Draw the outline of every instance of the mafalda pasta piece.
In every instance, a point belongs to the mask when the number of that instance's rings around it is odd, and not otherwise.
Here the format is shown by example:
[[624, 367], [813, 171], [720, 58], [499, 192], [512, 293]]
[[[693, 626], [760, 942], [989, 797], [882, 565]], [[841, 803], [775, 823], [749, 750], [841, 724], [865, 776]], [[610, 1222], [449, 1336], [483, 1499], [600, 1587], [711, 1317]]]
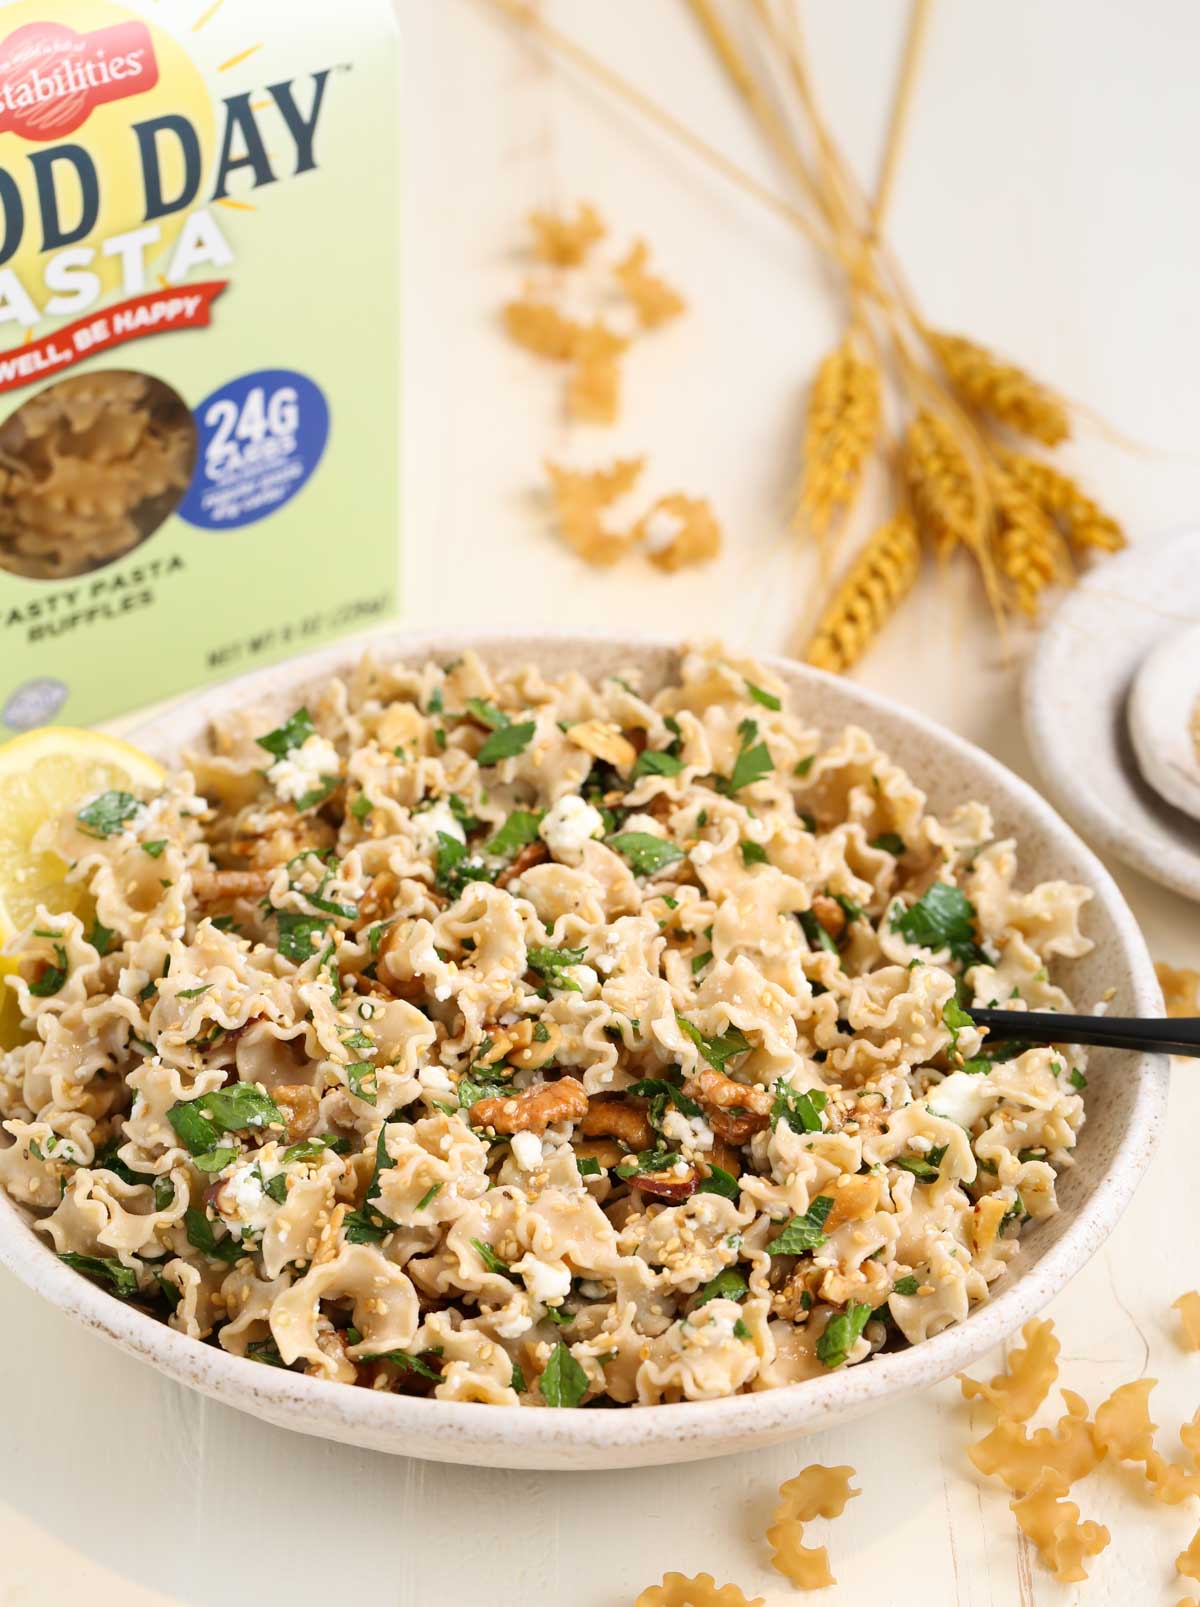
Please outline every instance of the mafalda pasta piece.
[[824, 1588], [837, 1582], [831, 1572], [826, 1547], [805, 1547], [802, 1542], [804, 1524], [820, 1517], [831, 1519], [841, 1515], [847, 1502], [862, 1492], [849, 1486], [855, 1470], [849, 1466], [829, 1467], [814, 1463], [780, 1487], [781, 1503], [766, 1537], [772, 1548], [771, 1564], [799, 1589]]
[[958, 1375], [963, 1394], [967, 1400], [982, 1398], [995, 1408], [997, 1415], [1022, 1422], [1033, 1415], [1058, 1377], [1057, 1357], [1061, 1348], [1049, 1320], [1032, 1319], [1021, 1330], [1026, 1344], [1011, 1351], [1008, 1372], [997, 1374], [988, 1383], [963, 1375]]
[[684, 313], [687, 304], [683, 297], [663, 279], [649, 272], [646, 266], [649, 256], [649, 249], [644, 240], [639, 239], [634, 244], [626, 258], [616, 265], [613, 273], [635, 310], [641, 325], [650, 330]]
[[1200, 1469], [1195, 1464], [1200, 1448], [1200, 1412], [1180, 1429], [1180, 1440], [1194, 1465], [1169, 1461], [1154, 1446], [1154, 1437], [1157, 1425], [1149, 1418], [1149, 1397], [1157, 1382], [1153, 1379], [1140, 1379], [1117, 1388], [1096, 1411], [1095, 1430], [1097, 1444], [1116, 1460], [1143, 1464], [1146, 1479], [1155, 1498], [1171, 1506], [1200, 1493]]
[[1078, 1506], [1066, 1498], [1067, 1486], [1052, 1470], [1046, 1469], [1026, 1495], [1014, 1499], [1010, 1505], [1020, 1527], [1036, 1547], [1042, 1560], [1061, 1583], [1078, 1582], [1088, 1578], [1083, 1559], [1099, 1554], [1108, 1544], [1111, 1537], [1106, 1527], [1091, 1520], [1080, 1521]]
[[1064, 1389], [1061, 1394], [1068, 1411], [1052, 1429], [1045, 1428], [1029, 1433], [1023, 1424], [1005, 1416], [979, 1443], [968, 1447], [968, 1456], [975, 1466], [986, 1475], [999, 1477], [1014, 1493], [1022, 1494], [1032, 1489], [1043, 1473], [1051, 1472], [1068, 1488], [1093, 1470], [1106, 1453], [1096, 1441], [1088, 1415], [1087, 1403], [1074, 1392]]
[[673, 493], [659, 498], [635, 525], [634, 539], [641, 544], [651, 562], [669, 572], [713, 558], [720, 552], [721, 531], [710, 504], [706, 499], [691, 497], [683, 493]]
[[[1197, 1529], [1186, 1549], [1177, 1556], [1175, 1564], [1178, 1575], [1200, 1581], [1200, 1529]], [[1185, 1607], [1181, 1602], [1180, 1607]]]
[[568, 416], [576, 421], [600, 425], [610, 425], [616, 422], [620, 409], [620, 359], [629, 343], [598, 322], [581, 330], [573, 344], [571, 355], [573, 366], [568, 382], [566, 402]]
[[574, 217], [537, 209], [528, 216], [533, 238], [533, 254], [541, 260], [555, 266], [570, 267], [582, 263], [593, 245], [605, 236], [607, 228], [596, 209], [586, 200], [577, 205]]
[[1193, 969], [1175, 968], [1164, 963], [1157, 963], [1155, 967], [1156, 975], [1163, 993], [1165, 1007], [1169, 1016], [1194, 1016], [1200, 1009], [1200, 972]]
[[1182, 1331], [1182, 1347], [1190, 1351], [1200, 1350], [1200, 1292], [1188, 1291], [1173, 1302], [1173, 1308], [1179, 1312]]
[[608, 469], [577, 470], [546, 462], [554, 514], [562, 536], [579, 557], [598, 566], [609, 566], [631, 549], [631, 534], [608, 526], [603, 519], [603, 510], [631, 489], [642, 471], [644, 458], [617, 459]]
[[712, 1574], [702, 1573], [689, 1577], [677, 1572], [664, 1573], [661, 1585], [650, 1586], [636, 1597], [635, 1607], [765, 1607], [764, 1597], [747, 1598], [738, 1586], [730, 1584], [717, 1587]]

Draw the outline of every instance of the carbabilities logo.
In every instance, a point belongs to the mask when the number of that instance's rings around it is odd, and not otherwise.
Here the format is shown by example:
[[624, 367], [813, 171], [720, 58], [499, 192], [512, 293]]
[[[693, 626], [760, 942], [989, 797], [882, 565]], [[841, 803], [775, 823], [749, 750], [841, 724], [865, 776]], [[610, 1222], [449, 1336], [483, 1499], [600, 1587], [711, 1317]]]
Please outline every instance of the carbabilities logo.
[[0, 133], [11, 132], [30, 141], [45, 142], [58, 139], [80, 127], [96, 106], [152, 90], [159, 78], [150, 29], [141, 21], [131, 20], [84, 34], [58, 22], [36, 22], [20, 27], [0, 43]]

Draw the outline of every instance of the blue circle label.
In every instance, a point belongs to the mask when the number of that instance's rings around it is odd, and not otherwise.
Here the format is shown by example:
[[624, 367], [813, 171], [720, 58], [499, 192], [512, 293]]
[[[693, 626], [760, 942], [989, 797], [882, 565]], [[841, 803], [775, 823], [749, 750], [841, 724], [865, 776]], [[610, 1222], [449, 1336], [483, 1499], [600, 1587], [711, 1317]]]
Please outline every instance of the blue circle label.
[[211, 393], [196, 409], [197, 455], [195, 473], [176, 514], [196, 526], [209, 529], [238, 528], [270, 515], [300, 491], [319, 463], [329, 436], [329, 410], [323, 392], [312, 380], [292, 370], [266, 369], [240, 376]]

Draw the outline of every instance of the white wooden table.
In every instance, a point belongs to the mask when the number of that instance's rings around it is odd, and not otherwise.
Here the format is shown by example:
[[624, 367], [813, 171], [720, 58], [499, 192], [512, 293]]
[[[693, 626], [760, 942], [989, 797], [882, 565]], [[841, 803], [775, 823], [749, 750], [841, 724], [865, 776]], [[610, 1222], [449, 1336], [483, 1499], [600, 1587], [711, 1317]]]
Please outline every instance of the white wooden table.
[[[406, 619], [463, 626], [542, 624], [722, 635], [741, 648], [786, 649], [814, 575], [811, 556], [781, 541], [780, 503], [795, 462], [803, 385], [837, 331], [837, 310], [803, 241], [593, 92], [545, 64], [472, 0], [401, 0], [407, 60]], [[1132, 1481], [1096, 1474], [1075, 1495], [1115, 1536], [1086, 1587], [1058, 1587], [1019, 1545], [1003, 1493], [978, 1481], [963, 1457], [969, 1419], [953, 1383], [793, 1447], [671, 1470], [567, 1477], [445, 1467], [377, 1456], [274, 1430], [179, 1388], [97, 1342], [6, 1277], [0, 1280], [0, 1607], [371, 1603], [371, 1607], [620, 1607], [667, 1569], [707, 1570], [777, 1604], [798, 1599], [768, 1567], [762, 1537], [778, 1482], [812, 1460], [855, 1465], [863, 1493], [830, 1529], [837, 1602], [965, 1606], [1178, 1601], [1172, 1561], [1195, 1527], [1196, 1511], [1150, 1507]], [[1140, 538], [1200, 511], [1200, 465], [1186, 458], [1200, 412], [1195, 270], [1200, 254], [1194, 175], [1200, 120], [1194, 65], [1200, 30], [1192, 0], [1136, 8], [1087, 0], [945, 3], [939, 8], [894, 209], [894, 238], [932, 316], [1012, 351], [1140, 439], [1179, 450], [1175, 457], [1124, 454], [1091, 436], [1073, 458]], [[547, 452], [570, 451], [554, 380], [498, 336], [494, 310], [515, 284], [521, 219], [531, 206], [590, 197], [622, 234], [644, 233], [694, 310], [632, 358], [626, 412], [610, 450], [648, 449], [655, 487], [711, 494], [727, 528], [726, 552], [715, 566], [667, 578], [639, 565], [588, 571], [554, 545], [527, 493]], [[1154, 1404], [1165, 1440], [1200, 1402], [1200, 1358], [1178, 1350], [1170, 1301], [1200, 1280], [1194, 1197], [1200, 1070], [1178, 1064], [1171, 1134], [1113, 1240], [1054, 1304], [1068, 1382], [1092, 1399], [1145, 1370], [1163, 1379]], [[861, 672], [862, 680], [921, 708], [1031, 774], [1017, 716], [1018, 666], [1004, 664], [975, 604], [931, 590], [910, 607]], [[677, 0], [547, 0], [551, 16], [766, 177], [757, 147]], [[869, 173], [888, 96], [903, 10], [898, 0], [807, 6], [828, 109]], [[1114, 866], [1157, 957], [1200, 965], [1196, 908]]]

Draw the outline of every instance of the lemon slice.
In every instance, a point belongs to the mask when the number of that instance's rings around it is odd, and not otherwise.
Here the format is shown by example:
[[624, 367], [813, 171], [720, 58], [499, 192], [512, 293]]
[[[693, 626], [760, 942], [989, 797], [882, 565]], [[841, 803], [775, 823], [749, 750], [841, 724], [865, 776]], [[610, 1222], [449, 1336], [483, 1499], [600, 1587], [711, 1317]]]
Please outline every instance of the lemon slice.
[[[0, 746], [0, 944], [32, 920], [40, 903], [53, 912], [84, 911], [89, 901], [81, 885], [67, 881], [68, 865], [54, 852], [32, 850], [33, 837], [44, 821], [72, 812], [84, 799], [113, 788], [144, 796], [160, 790], [165, 775], [160, 765], [138, 749], [115, 738], [84, 729], [45, 727], [17, 737]], [[19, 1039], [13, 991], [3, 986], [0, 1004], [0, 1046], [10, 1046]], [[13, 970], [14, 962], [0, 957], [0, 972]]]

